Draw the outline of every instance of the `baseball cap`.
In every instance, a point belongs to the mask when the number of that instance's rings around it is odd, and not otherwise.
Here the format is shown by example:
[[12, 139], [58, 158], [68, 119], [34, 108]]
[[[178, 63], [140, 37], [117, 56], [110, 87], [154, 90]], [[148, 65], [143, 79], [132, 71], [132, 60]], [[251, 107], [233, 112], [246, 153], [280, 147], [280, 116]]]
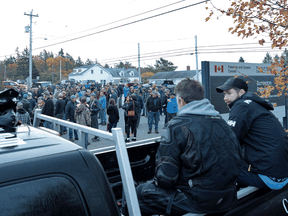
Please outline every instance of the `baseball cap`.
[[96, 96], [96, 94], [95, 93], [91, 93], [90, 96]]
[[32, 96], [32, 93], [30, 92], [28, 92], [28, 96]]
[[233, 77], [234, 78], [229, 78], [223, 85], [216, 88], [216, 90], [218, 93], [222, 93], [223, 91], [228, 90], [232, 88], [233, 88], [237, 87], [235, 88], [244, 89], [247, 93], [248, 87], [248, 86], [246, 82], [242, 79], [241, 78], [237, 78]]
[[18, 102], [17, 105], [17, 107], [23, 106], [23, 103], [22, 102]]
[[25, 93], [23, 96], [24, 99], [27, 99], [28, 97], [27, 93], [26, 95]]
[[75, 94], [74, 96], [73, 94], [70, 98], [71, 100], [76, 98]]

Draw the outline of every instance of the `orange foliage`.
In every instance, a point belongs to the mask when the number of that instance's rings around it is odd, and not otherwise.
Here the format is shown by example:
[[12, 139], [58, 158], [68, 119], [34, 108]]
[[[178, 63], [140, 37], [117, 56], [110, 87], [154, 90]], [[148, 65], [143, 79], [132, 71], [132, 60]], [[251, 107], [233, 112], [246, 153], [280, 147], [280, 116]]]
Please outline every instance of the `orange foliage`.
[[213, 2], [213, 0], [211, 0], [210, 3], [212, 7], [210, 8], [206, 7], [206, 9], [211, 11], [208, 16], [205, 20], [209, 21], [214, 14], [215, 11], [222, 15], [230, 16], [234, 21], [234, 27], [229, 27], [228, 31], [239, 36], [242, 36], [242, 38], [255, 37], [260, 36], [259, 40], [259, 44], [263, 45], [266, 41], [261, 37], [268, 36], [270, 41], [272, 42], [271, 47], [273, 48], [277, 47], [281, 49], [283, 47], [287, 45], [288, 41], [288, 35], [284, 33], [286, 33], [288, 29], [287, 20], [288, 20], [287, 1], [285, 0], [276, 1], [266, 0], [257, 1], [255, 0], [228, 0], [232, 2], [229, 7], [223, 8], [218, 8]]

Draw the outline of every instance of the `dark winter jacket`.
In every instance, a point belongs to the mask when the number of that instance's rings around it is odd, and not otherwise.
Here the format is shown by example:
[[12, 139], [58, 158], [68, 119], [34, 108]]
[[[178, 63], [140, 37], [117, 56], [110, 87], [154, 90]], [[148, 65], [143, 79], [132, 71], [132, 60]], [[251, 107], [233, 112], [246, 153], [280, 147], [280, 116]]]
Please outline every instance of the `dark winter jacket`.
[[56, 101], [55, 116], [60, 115], [64, 115], [65, 111], [65, 101], [63, 99], [59, 99]]
[[129, 120], [137, 121], [138, 117], [141, 113], [139, 112], [141, 112], [140, 107], [138, 101], [134, 101], [134, 108], [133, 105], [133, 101], [130, 101], [127, 106], [127, 111], [129, 111], [134, 110], [135, 112], [135, 116], [128, 116], [128, 120], [131, 119]]
[[108, 118], [109, 123], [117, 123], [119, 120], [119, 112], [117, 107], [113, 105], [110, 104], [107, 108], [107, 113], [109, 116], [109, 120]]
[[28, 112], [31, 117], [32, 115], [32, 108], [30, 102], [26, 99], [24, 99], [20, 102], [22, 102], [23, 106], [24, 109]]
[[140, 110], [143, 109], [144, 104], [143, 99], [143, 97], [137, 94], [135, 94], [137, 97], [137, 101], [139, 105], [139, 108]]
[[45, 101], [45, 103], [42, 109], [41, 113], [46, 115], [51, 116], [53, 117], [54, 115], [54, 105], [53, 101], [49, 98]]
[[72, 122], [76, 122], [74, 116], [75, 111], [76, 107], [76, 104], [78, 103], [74, 102], [74, 103], [71, 101], [69, 101], [66, 106], [65, 109], [65, 115], [66, 119], [68, 119]]
[[100, 102], [96, 99], [91, 103], [90, 109], [91, 111], [91, 116], [96, 115], [97, 115], [101, 108]]
[[113, 93], [112, 92], [110, 97], [109, 100], [114, 99], [116, 104], [117, 104], [117, 92], [116, 94], [117, 91]]
[[32, 98], [28, 99], [28, 100], [30, 103], [30, 105], [32, 109], [33, 111], [33, 109], [36, 105], [36, 100]]
[[[148, 112], [152, 111], [153, 112], [160, 111], [161, 107], [161, 99], [158, 97], [153, 98], [151, 95], [150, 97], [148, 97], [146, 104], [147, 110]], [[156, 99], [156, 106], [155, 104], [154, 100], [155, 101]]]
[[181, 108], [177, 116], [167, 123], [167, 128], [163, 130], [161, 142], [156, 155], [156, 173], [155, 177], [156, 185], [165, 188], [176, 188], [182, 191], [190, 201], [192, 206], [201, 212], [209, 213], [229, 210], [229, 209], [237, 204], [236, 189], [236, 181], [240, 171], [241, 165], [241, 160], [240, 156], [241, 152], [239, 144], [234, 133], [207, 99], [190, 102]]
[[231, 109], [229, 117], [228, 124], [234, 132], [241, 145], [245, 148], [244, 158], [248, 165], [251, 165], [250, 169], [255, 173], [278, 178], [284, 178], [288, 177], [288, 138], [283, 129], [280, 123], [274, 115], [269, 110], [273, 110], [273, 106], [263, 99], [252, 93], [246, 93], [241, 97], [229, 104], [230, 109]]

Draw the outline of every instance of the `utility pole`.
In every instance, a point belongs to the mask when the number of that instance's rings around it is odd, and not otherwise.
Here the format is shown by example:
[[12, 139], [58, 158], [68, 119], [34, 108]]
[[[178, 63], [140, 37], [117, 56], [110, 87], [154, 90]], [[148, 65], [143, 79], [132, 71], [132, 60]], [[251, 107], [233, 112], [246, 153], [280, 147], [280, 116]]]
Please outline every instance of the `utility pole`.
[[139, 78], [139, 85], [141, 82], [141, 76], [140, 63], [140, 43], [138, 43], [138, 64]]
[[197, 81], [201, 82], [200, 81], [200, 80], [198, 68], [198, 59], [197, 44], [197, 34], [195, 37], [195, 48], [196, 62], [196, 73]]
[[60, 60], [60, 84], [62, 80], [61, 71], [61, 58]]
[[54, 79], [54, 75], [53, 71], [54, 69], [53, 68], [53, 64], [52, 67], [52, 86], [53, 84]]
[[4, 82], [6, 79], [6, 64], [4, 67]]
[[33, 13], [33, 10], [31, 10], [30, 14], [28, 14], [24, 13], [24, 15], [30, 16], [30, 24], [29, 29], [30, 27], [29, 31], [30, 29], [30, 44], [29, 59], [29, 87], [32, 87], [32, 18], [34, 17], [38, 17], [38, 14], [36, 15], [31, 14]]

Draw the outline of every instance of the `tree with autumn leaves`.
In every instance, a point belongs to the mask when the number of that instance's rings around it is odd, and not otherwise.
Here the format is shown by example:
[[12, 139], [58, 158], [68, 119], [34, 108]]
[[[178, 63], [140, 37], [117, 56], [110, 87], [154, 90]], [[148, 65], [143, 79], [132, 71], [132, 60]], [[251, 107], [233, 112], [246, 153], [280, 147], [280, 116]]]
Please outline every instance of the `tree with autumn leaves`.
[[[218, 8], [215, 1], [212, 0], [207, 3], [206, 9], [211, 11], [205, 21], [209, 21], [213, 16], [217, 16], [217, 20], [221, 16], [229, 16], [234, 22], [234, 26], [229, 27], [228, 31], [232, 34], [237, 34], [237, 36], [244, 38], [248, 38], [250, 37], [257, 38], [260, 45], [264, 45], [264, 43], [271, 42], [271, 49], [281, 49], [286, 47], [288, 42], [288, 4], [286, 0], [225, 0], [227, 3], [227, 7]], [[260, 90], [261, 97], [262, 96], [268, 97], [273, 90], [278, 89], [278, 95], [284, 94], [287, 95], [288, 73], [288, 65], [285, 59], [287, 57], [281, 57], [280, 60], [275, 58], [271, 60], [271, 65], [266, 73], [269, 73], [275, 75], [275, 86], [266, 86]], [[264, 71], [259, 67], [260, 72]]]

